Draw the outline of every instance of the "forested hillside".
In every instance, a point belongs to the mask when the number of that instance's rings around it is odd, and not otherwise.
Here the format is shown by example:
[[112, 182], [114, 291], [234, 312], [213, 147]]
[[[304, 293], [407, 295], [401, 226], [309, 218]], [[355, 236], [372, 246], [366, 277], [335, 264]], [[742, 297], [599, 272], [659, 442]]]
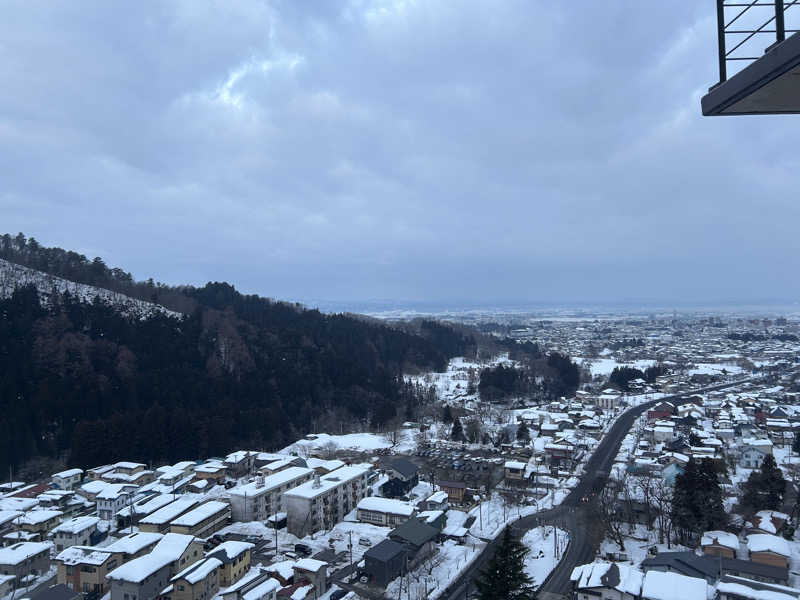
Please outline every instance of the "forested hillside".
[[[116, 291], [149, 290], [169, 300], [161, 303], [185, 313], [183, 317], [157, 311], [144, 317], [128, 314], [99, 297], [90, 303], [67, 292], [49, 297], [45, 304], [34, 284], [18, 288], [0, 304], [0, 469], [38, 455], [64, 458], [71, 465], [88, 466], [123, 458], [144, 461], [165, 461], [221, 454], [236, 447], [277, 448], [310, 431], [382, 426], [393, 418], [413, 418], [425, 393], [402, 380], [403, 371], [444, 369], [450, 356], [474, 354], [474, 339], [445, 325], [424, 320], [401, 329], [347, 315], [327, 315], [295, 305], [240, 294], [226, 283], [210, 283], [201, 288], [173, 288], [136, 283], [128, 276], [131, 284], [117, 286]], [[108, 283], [104, 271], [80, 255], [58, 266], [36, 256], [64, 257], [74, 255], [59, 249], [28, 248], [26, 262], [93, 285]], [[99, 274], [96, 281], [88, 277], [93, 268]]]

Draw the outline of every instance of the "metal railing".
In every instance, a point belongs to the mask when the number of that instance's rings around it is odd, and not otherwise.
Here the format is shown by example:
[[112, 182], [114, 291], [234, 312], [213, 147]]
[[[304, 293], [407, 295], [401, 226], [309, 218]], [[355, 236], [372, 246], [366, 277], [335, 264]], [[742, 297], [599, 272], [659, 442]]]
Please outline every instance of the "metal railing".
[[[761, 56], [748, 56], [734, 55], [748, 42], [760, 34], [775, 34], [775, 44], [785, 41], [786, 33], [797, 33], [799, 29], [785, 29], [785, 12], [790, 8], [799, 3], [800, 0], [769, 0], [765, 1], [755, 0], [748, 2], [729, 0], [717, 0], [717, 16], [720, 84], [727, 80], [727, 62], [732, 61], [757, 61]], [[753, 13], [748, 14], [751, 9], [766, 7], [773, 9], [769, 18], [755, 28], [731, 28], [746, 15], [750, 17]], [[745, 36], [732, 43], [732, 47], [728, 49], [727, 36]], [[732, 18], [726, 19], [731, 14], [736, 14]], [[765, 51], [770, 49], [774, 44], [771, 44]], [[727, 13], [725, 9], [734, 9]]]

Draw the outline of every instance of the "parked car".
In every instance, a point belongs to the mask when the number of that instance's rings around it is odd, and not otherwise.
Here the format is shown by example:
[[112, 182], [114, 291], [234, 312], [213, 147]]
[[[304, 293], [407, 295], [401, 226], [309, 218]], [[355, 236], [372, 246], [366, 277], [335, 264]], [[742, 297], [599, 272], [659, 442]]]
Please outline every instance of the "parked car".
[[359, 539], [358, 544], [362, 546], [368, 547], [372, 546], [372, 542], [368, 539], [363, 537]]
[[312, 548], [304, 544], [299, 543], [294, 545], [294, 552], [305, 557], [307, 557], [314, 553], [313, 552]]

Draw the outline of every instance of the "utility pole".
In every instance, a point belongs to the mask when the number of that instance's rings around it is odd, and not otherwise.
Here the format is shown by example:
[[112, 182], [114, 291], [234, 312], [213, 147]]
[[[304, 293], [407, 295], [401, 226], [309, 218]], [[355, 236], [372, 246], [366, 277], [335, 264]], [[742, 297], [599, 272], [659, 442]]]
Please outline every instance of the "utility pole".
[[350, 559], [350, 570], [351, 580], [352, 582], [353, 568], [353, 556], [352, 552], [353, 550], [352, 535], [352, 531], [350, 531], [349, 534], [349, 542], [348, 546]]

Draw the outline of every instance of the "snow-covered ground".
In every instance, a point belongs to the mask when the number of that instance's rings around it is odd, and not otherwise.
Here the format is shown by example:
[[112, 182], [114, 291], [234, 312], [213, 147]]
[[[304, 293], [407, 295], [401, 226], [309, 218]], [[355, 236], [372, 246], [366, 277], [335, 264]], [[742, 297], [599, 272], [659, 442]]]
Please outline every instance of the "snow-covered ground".
[[485, 544], [471, 538], [466, 544], [460, 545], [451, 540], [444, 542], [430, 558], [424, 560], [406, 576], [393, 580], [387, 587], [385, 596], [391, 598], [398, 597], [407, 598], [411, 600], [435, 600], [481, 552]]
[[308, 456], [312, 450], [329, 450], [332, 454], [340, 450], [346, 450], [360, 452], [373, 452], [377, 450], [393, 448], [397, 452], [412, 452], [416, 447], [416, 439], [417, 429], [406, 428], [398, 430], [396, 444], [390, 439], [393, 434], [373, 433], [357, 433], [338, 435], [332, 435], [325, 433], [312, 434], [280, 450], [281, 454], [296, 454], [300, 456]]
[[551, 571], [555, 568], [566, 549], [569, 538], [568, 532], [548, 526], [533, 528], [525, 534], [521, 541], [530, 550], [525, 559], [525, 572], [531, 577], [536, 588], [540, 587]]
[[471, 372], [477, 387], [480, 370], [488, 367], [492, 367], [502, 364], [508, 366], [517, 366], [517, 362], [509, 359], [507, 353], [503, 353], [487, 361], [472, 360], [464, 357], [458, 357], [451, 359], [445, 372], [439, 373], [434, 372], [408, 377], [410, 381], [421, 384], [427, 388], [433, 386], [442, 402], [448, 404], [473, 402], [478, 400], [478, 393], [467, 394]]
[[658, 534], [655, 528], [649, 532], [644, 525], [635, 525], [623, 539], [625, 548], [621, 552], [617, 543], [608, 538], [604, 539], [600, 547], [600, 556], [617, 558], [620, 554], [624, 554], [628, 562], [638, 566], [648, 555], [648, 548], [656, 547], [659, 553], [668, 552], [673, 552], [689, 550], [689, 548], [673, 543], [669, 545], [658, 543]]
[[592, 377], [597, 376], [609, 376], [615, 368], [627, 366], [643, 370], [657, 363], [655, 360], [638, 360], [627, 362], [619, 362], [612, 358], [591, 358], [577, 357], [573, 360], [582, 366], [588, 366]]
[[101, 288], [74, 282], [0, 259], [0, 297], [9, 297], [16, 288], [28, 285], [34, 285], [39, 293], [42, 303], [48, 304], [52, 295], [68, 293], [84, 302], [91, 303], [96, 297], [108, 304], [118, 307], [123, 314], [140, 318], [145, 318], [155, 313], [161, 313], [181, 318], [181, 313], [171, 311], [160, 305], [132, 298], [123, 294]]

